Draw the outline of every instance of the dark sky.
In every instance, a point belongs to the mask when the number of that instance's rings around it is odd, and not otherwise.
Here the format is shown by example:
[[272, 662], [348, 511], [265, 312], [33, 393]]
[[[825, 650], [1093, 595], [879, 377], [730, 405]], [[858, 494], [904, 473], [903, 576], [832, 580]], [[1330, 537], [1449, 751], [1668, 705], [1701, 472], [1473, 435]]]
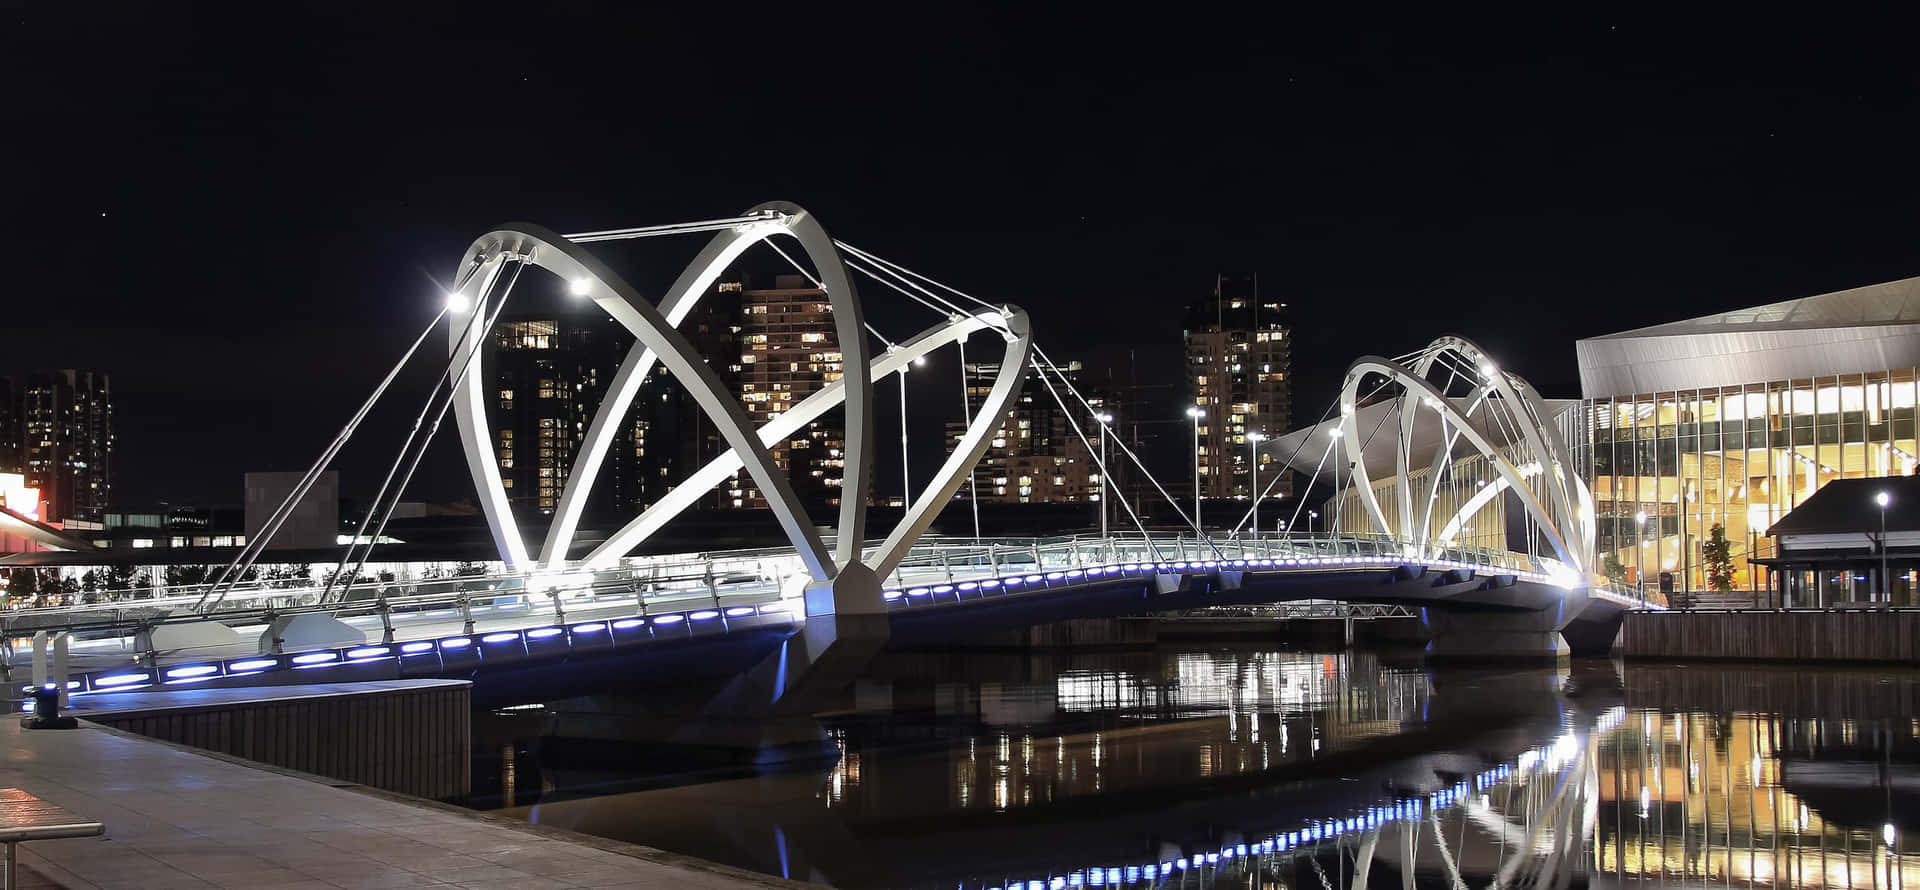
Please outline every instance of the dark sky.
[[[1920, 77], [1912, 12], [1743, 14], [1691, 20], [1612, 14], [1413, 19], [1371, 4], [1353, 18], [1317, 18], [1284, 8], [1252, 18], [1195, 4], [1112, 4], [1057, 10], [975, 4], [938, 12], [907, 3], [839, 13], [822, 4], [651, 10], [629, 3], [7, 4], [0, 8], [0, 71], [6, 78], [4, 240], [12, 248], [0, 374], [53, 365], [108, 370], [118, 395], [117, 504], [236, 502], [243, 469], [304, 467], [437, 306], [434, 285], [472, 238], [499, 221], [529, 219], [562, 231], [715, 217], [776, 197], [808, 206], [840, 237], [984, 295], [1029, 306], [1043, 343], [1059, 356], [1177, 338], [1182, 307], [1222, 271], [1254, 271], [1297, 309], [1298, 421], [1315, 418], [1353, 355], [1404, 352], [1445, 331], [1474, 336], [1550, 395], [1575, 396], [1574, 338], [1920, 273]], [[347, 490], [370, 489], [414, 408], [396, 404], [347, 458]], [[460, 477], [440, 472], [420, 493], [460, 498]], [[925, 322], [905, 310], [873, 309], [901, 335]], [[400, 394], [416, 405], [430, 376]]]

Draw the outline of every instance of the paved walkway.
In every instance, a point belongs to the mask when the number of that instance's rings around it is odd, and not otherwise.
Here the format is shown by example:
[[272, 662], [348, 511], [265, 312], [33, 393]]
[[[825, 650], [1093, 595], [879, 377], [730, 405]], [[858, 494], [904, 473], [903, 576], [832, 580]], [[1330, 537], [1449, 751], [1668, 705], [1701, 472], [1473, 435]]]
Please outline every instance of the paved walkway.
[[444, 887], [540, 890], [567, 888], [793, 888], [803, 885], [625, 844], [609, 842], [491, 816], [264, 768], [94, 726], [70, 731], [26, 731], [11, 715], [0, 719], [1, 787], [18, 787], [107, 826], [102, 838], [37, 841], [20, 845], [22, 886], [84, 888], [307, 890]]

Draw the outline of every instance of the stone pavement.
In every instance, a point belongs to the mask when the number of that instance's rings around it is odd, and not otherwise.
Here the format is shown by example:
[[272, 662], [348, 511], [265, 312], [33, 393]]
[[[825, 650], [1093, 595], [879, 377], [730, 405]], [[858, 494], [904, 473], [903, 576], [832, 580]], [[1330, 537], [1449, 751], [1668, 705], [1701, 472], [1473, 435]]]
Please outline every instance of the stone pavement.
[[105, 837], [30, 842], [19, 845], [23, 887], [294, 890], [456, 887], [471, 890], [545, 890], [551, 888], [795, 888], [803, 885], [645, 848], [602, 840], [242, 762], [86, 724], [73, 731], [26, 731], [12, 715], [0, 719], [1, 787], [18, 787], [107, 826]]

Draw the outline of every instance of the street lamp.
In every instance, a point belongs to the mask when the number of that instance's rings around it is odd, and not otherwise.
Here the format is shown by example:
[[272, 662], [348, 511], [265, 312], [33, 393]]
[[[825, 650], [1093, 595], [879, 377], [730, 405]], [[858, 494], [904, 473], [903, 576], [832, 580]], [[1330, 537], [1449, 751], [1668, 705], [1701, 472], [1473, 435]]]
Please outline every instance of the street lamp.
[[1308, 517], [1309, 519], [1309, 527], [1308, 529], [1310, 540], [1315, 528], [1314, 520], [1317, 520], [1319, 515], [1317, 510], [1309, 511]]
[[1883, 490], [1875, 494], [1875, 501], [1879, 508], [1880, 516], [1881, 584], [1886, 597], [1886, 601], [1891, 602], [1891, 585], [1888, 573], [1888, 546], [1886, 528], [1886, 510], [1891, 501], [1890, 492]]
[[1201, 497], [1200, 452], [1201, 420], [1206, 415], [1203, 409], [1196, 407], [1189, 407], [1185, 413], [1192, 420], [1194, 436], [1194, 509], [1193, 520], [1197, 533], [1201, 533]]
[[1260, 528], [1258, 518], [1258, 506], [1261, 495], [1258, 478], [1258, 443], [1267, 439], [1265, 434], [1258, 432], [1249, 432], [1246, 437], [1250, 448], [1251, 472], [1251, 492], [1253, 500], [1251, 516], [1251, 530], [1254, 537], [1258, 539]]
[[1644, 539], [1644, 525], [1647, 519], [1647, 514], [1643, 509], [1635, 513], [1636, 529], [1635, 549], [1636, 559], [1636, 582], [1644, 597], [1645, 584], [1644, 571], [1644, 559], [1646, 543]]
[[1107, 503], [1111, 494], [1111, 481], [1107, 465], [1107, 428], [1115, 418], [1111, 413], [1102, 412], [1095, 415], [1095, 419], [1100, 423], [1100, 468], [1099, 515], [1101, 536], [1103, 540], [1108, 539], [1108, 510]]

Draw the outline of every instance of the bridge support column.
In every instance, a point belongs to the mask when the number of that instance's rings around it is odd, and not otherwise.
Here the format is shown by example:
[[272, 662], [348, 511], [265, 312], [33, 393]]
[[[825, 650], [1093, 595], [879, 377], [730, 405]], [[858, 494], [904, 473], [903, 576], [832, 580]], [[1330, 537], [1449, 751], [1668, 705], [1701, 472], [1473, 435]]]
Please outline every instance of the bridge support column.
[[807, 616], [805, 626], [763, 661], [732, 682], [707, 705], [694, 723], [699, 733], [711, 739], [731, 738], [730, 746], [753, 746], [755, 762], [767, 763], [837, 756], [837, 749], [812, 716], [833, 706], [838, 696], [860, 676], [891, 635], [880, 579], [866, 566], [851, 563], [830, 582], [810, 584], [802, 595]]
[[1559, 632], [1565, 620], [1555, 611], [1472, 611], [1427, 607], [1421, 609], [1421, 620], [1430, 637], [1426, 655], [1431, 659], [1473, 661], [1542, 661], [1563, 662], [1570, 658], [1570, 648]]

